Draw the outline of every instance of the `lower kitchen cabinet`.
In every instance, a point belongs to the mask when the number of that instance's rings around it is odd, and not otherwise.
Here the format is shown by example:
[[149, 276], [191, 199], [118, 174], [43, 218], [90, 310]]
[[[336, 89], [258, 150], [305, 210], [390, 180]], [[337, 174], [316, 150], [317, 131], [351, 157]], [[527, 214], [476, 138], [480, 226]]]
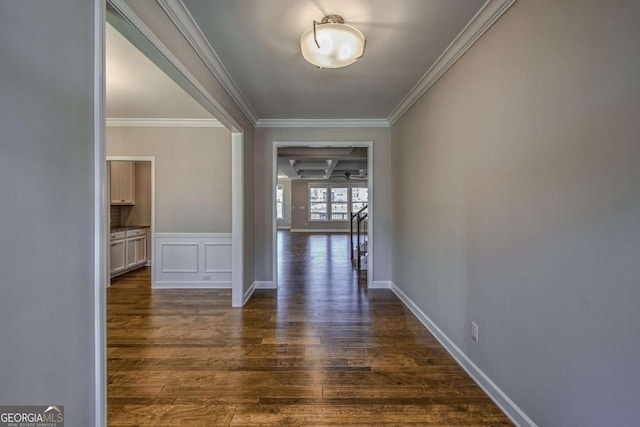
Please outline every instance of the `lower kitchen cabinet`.
[[110, 273], [111, 277], [127, 272], [145, 265], [147, 261], [147, 228], [137, 228], [119, 232], [111, 233], [110, 246], [110, 254], [111, 258], [110, 265]]
[[125, 240], [123, 238], [122, 240], [112, 241], [110, 243], [110, 272], [112, 276], [118, 274], [126, 270], [126, 262], [125, 258], [126, 250]]
[[136, 238], [135, 240], [136, 246], [135, 244], [136, 256], [136, 265], [142, 265], [146, 264], [147, 260], [147, 239], [146, 234], [145, 236]]

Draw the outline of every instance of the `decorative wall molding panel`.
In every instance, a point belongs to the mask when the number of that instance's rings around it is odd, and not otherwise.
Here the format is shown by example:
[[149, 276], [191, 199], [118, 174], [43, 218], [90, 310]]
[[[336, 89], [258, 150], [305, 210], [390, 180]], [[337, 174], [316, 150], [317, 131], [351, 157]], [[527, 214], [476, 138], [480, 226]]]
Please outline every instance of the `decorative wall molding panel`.
[[155, 281], [153, 288], [231, 288], [232, 256], [231, 233], [155, 233], [155, 259], [153, 263]]

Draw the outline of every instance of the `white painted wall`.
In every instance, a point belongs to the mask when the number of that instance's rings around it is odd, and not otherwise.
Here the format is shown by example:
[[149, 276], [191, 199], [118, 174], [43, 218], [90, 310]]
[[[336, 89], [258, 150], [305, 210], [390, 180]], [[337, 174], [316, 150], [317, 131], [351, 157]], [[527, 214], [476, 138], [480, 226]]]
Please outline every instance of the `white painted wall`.
[[[393, 213], [393, 281], [477, 366], [539, 426], [636, 425], [640, 368], [640, 309], [640, 190], [640, 56], [638, 52], [640, 5], [637, 1], [519, 0], [392, 129]], [[479, 323], [480, 343], [470, 339], [470, 321]]]
[[94, 426], [96, 409], [94, 346], [94, 247], [94, 78], [94, 14], [100, 3], [86, 0], [67, 0], [62, 2], [18, 1], [0, 1], [0, 55], [2, 59], [0, 85], [0, 195], [2, 202], [0, 213], [0, 405], [64, 404], [66, 426]]
[[316, 141], [321, 142], [365, 142], [372, 141], [374, 148], [374, 175], [375, 231], [374, 248], [375, 256], [373, 274], [373, 281], [389, 281], [391, 277], [390, 264], [391, 260], [390, 245], [391, 222], [390, 189], [391, 184], [390, 161], [390, 129], [386, 128], [255, 128], [254, 164], [255, 162], [253, 189], [255, 208], [255, 272], [257, 281], [271, 281], [273, 276], [272, 221], [272, 200], [274, 193], [271, 187], [275, 173], [272, 169], [273, 141], [286, 142]]

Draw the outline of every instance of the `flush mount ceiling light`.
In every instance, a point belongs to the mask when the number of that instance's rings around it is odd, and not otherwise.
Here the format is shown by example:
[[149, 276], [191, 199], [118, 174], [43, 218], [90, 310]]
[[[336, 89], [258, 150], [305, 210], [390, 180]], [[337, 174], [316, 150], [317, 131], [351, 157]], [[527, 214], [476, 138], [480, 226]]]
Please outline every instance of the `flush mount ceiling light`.
[[312, 64], [320, 68], [341, 68], [352, 64], [364, 56], [366, 41], [365, 37], [359, 30], [352, 26], [344, 24], [344, 20], [341, 16], [332, 14], [324, 17], [320, 23], [313, 21], [313, 27], [304, 32], [300, 39], [302, 55], [305, 59]]

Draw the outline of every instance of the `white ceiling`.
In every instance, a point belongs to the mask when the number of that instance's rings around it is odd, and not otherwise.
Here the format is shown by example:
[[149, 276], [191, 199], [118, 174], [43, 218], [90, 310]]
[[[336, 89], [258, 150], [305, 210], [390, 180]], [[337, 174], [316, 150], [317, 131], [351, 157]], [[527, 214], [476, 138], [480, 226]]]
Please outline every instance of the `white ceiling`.
[[109, 24], [106, 24], [106, 106], [108, 118], [166, 118], [179, 119], [183, 118], [198, 119], [208, 119], [212, 118], [211, 114], [192, 98], [179, 86]]
[[[484, 0], [245, 0], [182, 0], [241, 92], [260, 119], [338, 119], [387, 118], [390, 114], [484, 4]], [[313, 22], [330, 13], [342, 15], [346, 22], [359, 28], [367, 38], [365, 57], [352, 66], [341, 69], [318, 69], [306, 62], [300, 54], [299, 37]]]

